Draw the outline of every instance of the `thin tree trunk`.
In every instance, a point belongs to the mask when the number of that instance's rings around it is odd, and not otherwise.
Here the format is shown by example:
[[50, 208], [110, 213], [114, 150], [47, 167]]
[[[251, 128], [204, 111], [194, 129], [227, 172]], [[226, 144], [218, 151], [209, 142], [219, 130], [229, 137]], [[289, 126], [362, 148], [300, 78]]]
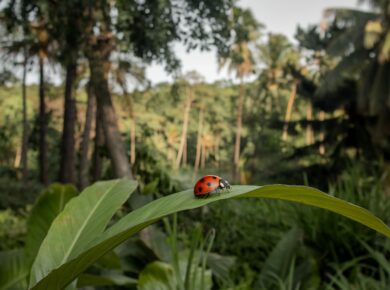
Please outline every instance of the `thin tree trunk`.
[[289, 123], [291, 119], [292, 110], [296, 95], [297, 85], [296, 81], [293, 81], [293, 82], [290, 95], [289, 98], [285, 116], [284, 126], [283, 129], [282, 140], [287, 140], [288, 136], [288, 129]]
[[68, 64], [66, 70], [66, 78], [64, 100], [64, 105], [63, 130], [61, 146], [60, 166], [59, 181], [63, 183], [75, 183], [76, 178], [75, 169], [75, 134], [76, 112], [76, 105], [75, 100], [73, 95], [74, 91], [73, 88], [76, 75], [77, 64], [74, 62]]
[[135, 164], [136, 156], [136, 121], [134, 112], [132, 112], [131, 114], [131, 118], [130, 137], [130, 161], [131, 165], [133, 165]]
[[219, 135], [216, 141], [215, 148], [215, 152], [216, 166], [218, 170], [220, 167], [220, 155], [219, 148], [220, 138]]
[[197, 139], [196, 154], [194, 168], [193, 179], [195, 180], [198, 174], [199, 167], [200, 163], [201, 147], [202, 137], [203, 126], [204, 112], [204, 108], [205, 107], [201, 106], [199, 112], [198, 130], [197, 135]]
[[41, 56], [39, 59], [39, 71], [40, 75], [39, 92], [39, 152], [38, 156], [39, 172], [39, 179], [42, 184], [48, 185], [49, 181], [48, 174], [47, 145], [46, 139], [47, 133], [47, 117], [45, 99], [45, 87], [44, 82], [45, 84], [44, 75], [44, 58]]
[[136, 154], [136, 118], [134, 109], [133, 105], [133, 101], [131, 95], [129, 95], [127, 91], [126, 85], [123, 81], [119, 81], [122, 88], [129, 112], [130, 120], [130, 164], [133, 165], [135, 164]]
[[108, 85], [108, 72], [107, 70], [108, 64], [100, 51], [96, 50], [89, 57], [89, 61], [91, 73], [91, 79], [97, 102], [98, 110], [98, 118], [102, 120], [106, 146], [107, 146], [115, 175], [118, 177], [126, 177], [133, 180], [133, 178], [127, 158], [123, 141], [121, 137], [117, 123], [117, 119]]
[[182, 160], [185, 143], [186, 143], [189, 118], [191, 108], [192, 100], [192, 90], [190, 87], [188, 90], [188, 95], [184, 111], [183, 124], [182, 134], [181, 137], [180, 144], [176, 160], [175, 167], [179, 169], [181, 161]]
[[[314, 140], [313, 135], [313, 129], [311, 124], [309, 123], [308, 124], [306, 128], [306, 145], [310, 145], [313, 144]], [[311, 102], [309, 102], [307, 106], [306, 117], [306, 121], [311, 122], [313, 118], [313, 111]]]
[[97, 181], [101, 178], [102, 170], [102, 165], [103, 161], [102, 150], [105, 142], [104, 138], [103, 127], [101, 119], [99, 117], [98, 108], [96, 108], [95, 115], [95, 138], [94, 147], [93, 158], [92, 177], [93, 181]]
[[79, 176], [79, 187], [82, 189], [89, 185], [89, 167], [88, 160], [89, 152], [90, 136], [92, 124], [93, 114], [94, 109], [95, 105], [95, 97], [90, 83], [88, 83], [87, 88], [88, 101], [87, 102], [86, 114], [84, 128], [80, 148], [80, 153]]
[[182, 165], [184, 165], [184, 167], [187, 163], [187, 140], [186, 138], [184, 146], [183, 155]]
[[241, 81], [241, 82], [239, 90], [239, 95], [237, 107], [236, 131], [235, 143], [234, 154], [234, 179], [238, 181], [240, 174], [239, 169], [240, 171], [240, 151], [241, 141], [242, 119], [243, 112], [244, 98], [244, 86], [242, 80]]
[[21, 147], [18, 147], [16, 150], [16, 152], [14, 162], [14, 168], [19, 168], [21, 163]]
[[206, 158], [206, 148], [205, 144], [202, 144], [201, 147], [201, 166], [200, 164], [201, 169], [204, 169], [205, 168]]
[[27, 66], [28, 60], [27, 53], [25, 50], [24, 57], [23, 67], [22, 86], [22, 106], [23, 124], [22, 143], [21, 156], [22, 174], [22, 178], [23, 182], [26, 182], [28, 177], [28, 147], [29, 129], [27, 117], [27, 103], [26, 82], [27, 70]]
[[319, 147], [319, 151], [320, 155], [324, 155], [326, 153], [325, 146], [323, 143], [323, 142], [325, 139], [325, 135], [323, 122], [325, 119], [325, 113], [324, 111], [320, 111], [319, 115], [319, 119], [321, 123], [321, 125], [320, 138], [319, 138], [321, 143]]

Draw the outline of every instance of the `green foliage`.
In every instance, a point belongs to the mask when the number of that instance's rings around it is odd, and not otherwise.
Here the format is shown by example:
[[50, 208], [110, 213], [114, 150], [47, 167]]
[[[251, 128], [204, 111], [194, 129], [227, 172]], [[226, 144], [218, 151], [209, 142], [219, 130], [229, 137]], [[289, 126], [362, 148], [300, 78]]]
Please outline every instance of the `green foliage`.
[[[73, 199], [54, 222], [40, 249], [31, 271], [30, 289], [43, 289], [49, 287], [53, 289], [59, 289], [66, 286], [105, 253], [114, 248], [141, 229], [167, 215], [180, 211], [196, 208], [218, 200], [222, 200], [235, 197], [259, 197], [292, 201], [315, 206], [330, 210], [355, 220], [385, 235], [390, 237], [390, 229], [380, 220], [366, 210], [323, 193], [317, 190], [308, 187], [275, 185], [259, 187], [253, 186], [234, 186], [231, 192], [206, 199], [196, 199], [190, 190], [170, 195], [154, 201], [128, 214], [104, 232], [103, 231], [111, 214], [103, 216], [97, 215], [93, 223], [88, 219], [80, 219], [69, 228], [69, 224], [63, 222], [74, 219], [75, 213], [86, 209], [84, 203], [88, 200], [92, 202], [89, 206], [99, 211], [100, 201], [106, 196], [99, 191], [94, 190], [100, 186], [107, 186], [118, 185], [117, 192], [123, 194], [135, 189], [134, 184], [124, 181], [118, 184], [119, 180], [103, 183], [98, 183], [94, 186], [88, 188], [78, 197]], [[63, 241], [69, 241], [62, 247], [57, 249], [56, 244]], [[111, 199], [106, 202], [104, 208], [110, 205], [113, 201]], [[58, 239], [57, 233], [61, 229], [62, 239]], [[91, 216], [97, 212], [92, 209], [92, 215], [89, 211], [87, 216]], [[97, 230], [91, 232], [91, 228]], [[79, 237], [85, 237], [82, 241]]]
[[[2, 261], [0, 269], [0, 276], [3, 280], [0, 281], [0, 289], [8, 289], [21, 290], [27, 288], [29, 270], [37, 253], [41, 243], [46, 235], [53, 220], [58, 213], [62, 211], [67, 202], [76, 195], [76, 189], [70, 185], [65, 185], [53, 184], [43, 191], [37, 200], [31, 211], [29, 211], [29, 216], [26, 222], [26, 214], [23, 215], [21, 220], [18, 216], [13, 217], [10, 210], [1, 212], [5, 219], [0, 221], [2, 238], [1, 249], [7, 248], [6, 251], [0, 252], [0, 256]], [[18, 230], [18, 227], [23, 229], [22, 236], [18, 238], [14, 236], [8, 236], [12, 233]], [[12, 242], [11, 246], [3, 241]], [[7, 250], [10, 246], [14, 250]], [[27, 223], [27, 233], [25, 233], [26, 228]]]
[[[42, 185], [34, 181], [30, 181], [26, 184], [21, 183], [16, 177], [17, 173], [12, 171], [7, 173], [3, 172], [2, 177], [0, 177], [0, 208], [3, 209], [11, 208], [14, 209], [18, 209], [23, 207], [27, 204], [31, 204], [35, 200], [39, 193], [42, 189]], [[7, 177], [6, 175], [12, 175]]]
[[139, 289], [146, 290], [158, 289], [162, 290], [177, 289], [177, 282], [175, 278], [174, 271], [171, 265], [161, 262], [153, 262], [146, 267], [141, 273], [139, 278], [138, 285]]
[[[52, 270], [73, 259], [85, 251], [85, 247], [95, 240], [104, 230], [112, 217], [118, 209], [129, 197], [136, 187], [136, 183], [123, 180], [117, 180], [109, 182], [99, 182], [85, 190], [79, 197], [72, 200], [55, 220], [48, 233], [42, 243], [31, 270], [30, 285], [35, 285], [37, 281], [42, 280], [42, 275], [46, 275]], [[49, 255], [51, 260], [46, 260]]]
[[[137, 287], [144, 289], [162, 287], [207, 288], [212, 283], [222, 289], [274, 288], [279, 289], [348, 289], [352, 287], [366, 289], [389, 289], [388, 250], [384, 238], [358, 224], [323, 210], [271, 200], [233, 200], [207, 205], [212, 201], [238, 195], [287, 199], [331, 209], [385, 233], [389, 229], [365, 211], [332, 198], [337, 197], [366, 208], [388, 224], [390, 220], [389, 200], [381, 184], [388, 182], [383, 172], [364, 170], [356, 162], [341, 175], [349, 160], [368, 160], [367, 169], [379, 158], [389, 159], [389, 113], [390, 33], [387, 1], [368, 1], [375, 10], [327, 9], [322, 24], [297, 30], [298, 47], [282, 35], [270, 33], [262, 39], [258, 38], [262, 28], [249, 10], [238, 8], [232, 0], [204, 1], [100, 1], [65, 1], [60, 3], [46, 1], [9, 1], [0, 8], [0, 33], [5, 37], [1, 49], [13, 62], [5, 62], [0, 79], [0, 210], [0, 235], [0, 259], [13, 266], [8, 269], [0, 267], [2, 285], [15, 278], [16, 283], [7, 289], [26, 288], [26, 271], [38, 251], [31, 278], [34, 289], [60, 289], [78, 276], [77, 287]], [[79, 64], [75, 95], [77, 102], [85, 99], [82, 79], [88, 70], [83, 60], [92, 44], [107, 44], [111, 83], [115, 79], [124, 90], [129, 77], [141, 82], [145, 65], [155, 61], [166, 64], [168, 70], [173, 71], [180, 65], [172, 46], [181, 40], [188, 50], [216, 47], [222, 65], [227, 59], [239, 78], [254, 73], [256, 80], [241, 84], [245, 99], [242, 120], [240, 165], [242, 169], [241, 184], [253, 181], [300, 183], [304, 178], [330, 192], [329, 196], [300, 187], [235, 187], [231, 194], [205, 200], [193, 200], [190, 191], [152, 201], [156, 197], [164, 196], [191, 186], [198, 141], [201, 140], [202, 157], [199, 172], [230, 176], [235, 134], [236, 99], [240, 92], [238, 86], [228, 81], [207, 83], [208, 76], [202, 77], [190, 72], [176, 79], [173, 84], [157, 84], [124, 96], [118, 95], [113, 99], [123, 136], [127, 137], [134, 119], [136, 131], [136, 158], [132, 170], [135, 178], [140, 184], [139, 191], [131, 196], [130, 205], [134, 211], [127, 216], [121, 211], [119, 223], [110, 222], [111, 217], [132, 192], [134, 185], [121, 180], [112, 195], [98, 196], [98, 190], [112, 183], [96, 184], [65, 206], [77, 193], [71, 186], [52, 185], [38, 198], [27, 220], [31, 204], [42, 187], [36, 183], [39, 121], [36, 117], [38, 88], [34, 85], [27, 86], [27, 117], [30, 124], [29, 151], [29, 179], [21, 184], [20, 156], [22, 128], [21, 86], [11, 67], [19, 68], [22, 55], [35, 56], [39, 50], [54, 63], [66, 66], [71, 60]], [[48, 137], [50, 180], [57, 179], [61, 130], [64, 84], [54, 86], [46, 83], [49, 126]], [[149, 229], [112, 250], [130, 236], [166, 215], [190, 208], [174, 231], [166, 226], [165, 231]], [[185, 152], [180, 170], [174, 171], [183, 125], [183, 106], [190, 94], [193, 99], [190, 110]], [[288, 103], [297, 85], [297, 90], [288, 127], [289, 140], [282, 140], [281, 133]], [[108, 150], [104, 149], [103, 178], [114, 178]], [[216, 236], [204, 238], [201, 232], [213, 232], [215, 228]], [[86, 112], [78, 103], [77, 120]], [[198, 286], [202, 276], [208, 286]], [[127, 96], [133, 101], [130, 115]], [[41, 41], [42, 34], [48, 33], [48, 41]], [[204, 225], [201, 231], [197, 226], [198, 220]], [[79, 138], [81, 130], [76, 130], [75, 139]], [[202, 131], [198, 123], [203, 115]], [[110, 83], [114, 92], [118, 85]], [[28, 62], [29, 70], [36, 64]], [[290, 195], [278, 195], [286, 190]]]
[[297, 259], [297, 255], [301, 246], [303, 232], [297, 228], [293, 228], [286, 233], [285, 233], [267, 258], [255, 283], [256, 289], [318, 289], [320, 282], [318, 267], [315, 260], [311, 257], [310, 253], [306, 251], [306, 256], [301, 259]]
[[151, 146], [148, 144], [141, 144], [136, 148], [137, 158], [133, 168], [138, 181], [140, 182], [140, 189], [142, 193], [146, 195], [151, 194], [161, 194], [163, 195], [180, 190], [181, 186], [180, 181], [175, 179], [172, 175], [172, 169], [169, 163], [165, 161], [163, 156], [157, 152], [153, 151]]
[[0, 211], [0, 250], [7, 250], [17, 248], [23, 246], [26, 233], [26, 214], [25, 210], [14, 211], [10, 209]]
[[[173, 166], [177, 153], [182, 124], [182, 106], [177, 104], [183, 104], [187, 97], [188, 84], [178, 82], [172, 85], [161, 84], [140, 93], [133, 94], [137, 116], [137, 149], [135, 171], [141, 181], [147, 184], [159, 178], [158, 192], [166, 193], [180, 190], [177, 186], [173, 189], [165, 180], [167, 174], [171, 174], [171, 179], [176, 179], [176, 173], [170, 170]], [[193, 167], [195, 163], [199, 113], [201, 107], [204, 107], [204, 115], [203, 138], [209, 149], [219, 146], [218, 154], [212, 149], [206, 157], [206, 164], [209, 169], [217, 167], [223, 168], [229, 166], [232, 152], [232, 148], [224, 144], [230, 144], [233, 137], [233, 133], [230, 128], [233, 122], [235, 105], [234, 99], [237, 94], [237, 87], [229, 85], [200, 83], [192, 84], [191, 88], [194, 101], [190, 113], [189, 127], [187, 134], [188, 145], [187, 150], [187, 163], [182, 165], [186, 169]]]
[[344, 263], [334, 264], [335, 274], [329, 276], [330, 281], [325, 290], [338, 289], [350, 289], [353, 287], [359, 289], [371, 289], [386, 290], [390, 285], [390, 264], [384, 253], [388, 253], [388, 248], [382, 248], [380, 251], [376, 250], [364, 243], [363, 244], [370, 254], [366, 256], [359, 257]]
[[[338, 219], [333, 215], [328, 212], [315, 209], [298, 206], [294, 206], [288, 211], [291, 217], [291, 223], [301, 228], [304, 233], [303, 242], [305, 247], [309, 248], [312, 255], [317, 261], [319, 268], [322, 269], [321, 275], [321, 280], [325, 281], [328, 279], [327, 275], [338, 275], [339, 269], [335, 272], [335, 267], [342, 267], [360, 259], [365, 259], [369, 253], [362, 243], [367, 243], [377, 250], [383, 247], [384, 241], [381, 237], [357, 224], [345, 219]], [[377, 168], [368, 167], [364, 164], [353, 163], [355, 164], [349, 167], [339, 178], [338, 182], [330, 185], [331, 194], [342, 199], [361, 206], [369, 210], [388, 224], [390, 218], [389, 213], [390, 203], [381, 185], [381, 178]], [[360, 279], [358, 273], [355, 279]]]
[[260, 200], [228, 200], [223, 203], [218, 203], [210, 205], [209, 207], [194, 211], [187, 214], [189, 220], [185, 220], [185, 225], [192, 227], [192, 220], [200, 220], [203, 224], [212, 226], [216, 231], [216, 236], [213, 248], [214, 251], [226, 255], [237, 257], [240, 265], [247, 263], [253, 270], [260, 271], [262, 265], [273, 245], [277, 243], [284, 231], [288, 230], [289, 224], [288, 205], [276, 201]]

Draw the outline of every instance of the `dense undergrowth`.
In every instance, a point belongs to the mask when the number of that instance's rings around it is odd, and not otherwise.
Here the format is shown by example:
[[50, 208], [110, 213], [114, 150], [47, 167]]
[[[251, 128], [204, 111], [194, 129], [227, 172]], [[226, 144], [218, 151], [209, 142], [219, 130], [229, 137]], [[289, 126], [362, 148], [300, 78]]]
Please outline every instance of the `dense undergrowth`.
[[[197, 274], [183, 278], [184, 288], [177, 289], [200, 289], [198, 284], [191, 284], [203, 277], [204, 289], [350, 289], [388, 289], [390, 278], [388, 258], [390, 254], [390, 245], [387, 239], [371, 230], [354, 222], [324, 210], [279, 201], [238, 199], [213, 204], [176, 215], [142, 231], [138, 237], [134, 237], [100, 260], [79, 279], [79, 286], [88, 285], [93, 281], [91, 274], [106, 278], [105, 282], [101, 281], [102, 285], [110, 285], [101, 289], [114, 289], [126, 285], [131, 288], [138, 284], [139, 289], [151, 289], [148, 280], [159, 279], [166, 274], [171, 278], [179, 272], [185, 272], [189, 259], [200, 262], [204, 259], [204, 268], [193, 269]], [[366, 175], [368, 171], [363, 166], [356, 164], [342, 174], [337, 182], [329, 184], [330, 194], [366, 208], [386, 222], [390, 222], [390, 201], [382, 187], [382, 178], [376, 170], [371, 170], [370, 175]], [[22, 247], [26, 236], [26, 222], [31, 206], [1, 211], [1, 250], [7, 250]], [[144, 185], [142, 195], [149, 196], [148, 200], [153, 199], [148, 190], [148, 185]], [[175, 278], [176, 284], [181, 279]], [[115, 219], [120, 218], [120, 213]]]

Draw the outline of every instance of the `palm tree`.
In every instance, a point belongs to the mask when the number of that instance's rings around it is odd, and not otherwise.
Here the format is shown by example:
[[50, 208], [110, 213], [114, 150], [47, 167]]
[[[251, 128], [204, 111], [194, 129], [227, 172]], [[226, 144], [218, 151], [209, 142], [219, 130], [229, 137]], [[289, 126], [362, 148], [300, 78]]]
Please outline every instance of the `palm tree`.
[[194, 168], [193, 179], [195, 180], [198, 174], [200, 163], [201, 158], [202, 138], [203, 132], [204, 112], [205, 106], [202, 104], [200, 104], [199, 109], [198, 129], [197, 130], [197, 139], [196, 152]]
[[271, 101], [277, 104], [281, 111], [283, 104], [282, 100], [288, 91], [288, 99], [285, 114], [282, 139], [286, 140], [288, 136], [288, 127], [291, 117], [294, 103], [297, 93], [297, 89], [298, 81], [293, 77], [292, 70], [298, 67], [299, 55], [287, 38], [286, 36], [279, 34], [269, 34], [268, 37], [267, 42], [258, 46], [260, 62], [262, 66], [259, 78], [262, 83], [264, 83], [270, 95], [269, 97], [275, 99]]
[[39, 47], [38, 49], [39, 71], [39, 156], [38, 156], [40, 167], [40, 180], [44, 185], [48, 185], [49, 181], [48, 172], [47, 141], [48, 119], [48, 115], [46, 110], [45, 91], [45, 79], [44, 68], [48, 53], [48, 41], [49, 37], [44, 23], [40, 23], [36, 27], [38, 35], [38, 43]]
[[192, 103], [194, 102], [196, 93], [195, 88], [196, 90], [196, 85], [203, 81], [203, 77], [195, 71], [190, 71], [184, 75], [183, 80], [185, 88], [186, 94], [186, 99], [184, 107], [183, 121], [181, 138], [180, 139], [180, 143], [176, 159], [175, 166], [176, 169], [180, 167], [186, 146], [187, 142], [187, 134], [189, 123], [190, 114]]
[[[115, 51], [129, 51], [146, 62], [155, 61], [165, 62], [168, 71], [173, 71], [178, 68], [179, 62], [173, 53], [172, 44], [175, 40], [184, 42], [188, 49], [194, 49], [198, 47], [205, 49], [209, 48], [211, 43], [216, 45], [219, 52], [226, 48], [226, 41], [231, 35], [226, 26], [229, 22], [228, 13], [232, 8], [234, 1], [171, 1], [134, 1], [130, 2], [122, 1], [100, 1], [95, 5], [90, 5], [90, 1], [85, 1], [85, 29], [83, 34], [87, 40], [84, 48], [84, 52], [89, 62], [91, 74], [91, 80], [95, 91], [98, 109], [103, 120], [103, 129], [105, 140], [113, 165], [115, 175], [133, 178], [127, 161], [126, 154], [117, 123], [116, 117], [108, 82], [108, 77], [110, 65], [110, 58]], [[178, 25], [177, 19], [184, 20]]]
[[[27, 114], [27, 101], [26, 80], [28, 69], [28, 64], [30, 56], [29, 48], [31, 45], [31, 38], [29, 38], [23, 28], [22, 32], [19, 31], [14, 33], [11, 33], [4, 31], [4, 34], [8, 34], [8, 37], [2, 34], [2, 47], [4, 54], [2, 58], [3, 63], [7, 63], [7, 61], [11, 58], [15, 60], [21, 55], [23, 59], [21, 62], [13, 61], [13, 65], [14, 64], [22, 65], [22, 78], [21, 82], [22, 92], [21, 99], [22, 97], [22, 139], [20, 153], [20, 161], [22, 169], [22, 178], [23, 182], [26, 182], [28, 175], [28, 149], [29, 127], [28, 119]], [[14, 19], [9, 19], [5, 18], [1, 20], [5, 22], [4, 25], [8, 21], [14, 21]]]
[[28, 59], [27, 49], [25, 47], [24, 52], [23, 70], [22, 81], [22, 106], [23, 122], [22, 145], [21, 154], [22, 174], [22, 178], [24, 182], [26, 182], [28, 177], [28, 146], [29, 130], [29, 126], [27, 116], [27, 102], [26, 83]]
[[130, 123], [130, 162], [131, 166], [134, 166], [136, 157], [136, 115], [135, 113], [133, 96], [136, 92], [133, 94], [129, 94], [128, 90], [128, 86], [129, 78], [133, 80], [135, 83], [144, 84], [146, 83], [145, 69], [138, 59], [131, 55], [127, 54], [118, 54], [117, 60], [113, 63], [112, 68], [112, 73], [114, 77], [114, 81], [121, 87], [127, 109], [129, 113]]
[[239, 180], [241, 141], [242, 122], [245, 96], [245, 92], [244, 79], [254, 72], [254, 61], [251, 47], [256, 41], [258, 37], [258, 30], [260, 25], [254, 18], [250, 10], [245, 10], [238, 8], [234, 8], [232, 18], [232, 28], [235, 32], [235, 38], [230, 47], [229, 51], [225, 54], [220, 56], [220, 67], [228, 66], [229, 71], [234, 71], [239, 82], [239, 86], [237, 104], [236, 127], [235, 141], [233, 162], [234, 166], [233, 174], [235, 179]]
[[49, 181], [48, 171], [47, 144], [46, 140], [48, 124], [48, 115], [46, 110], [45, 93], [45, 65], [48, 59], [50, 49], [51, 41], [48, 29], [47, 20], [45, 17], [45, 11], [35, 3], [27, 1], [11, 1], [3, 7], [6, 12], [3, 20], [8, 24], [6, 26], [10, 33], [21, 30], [23, 31], [23, 41], [16, 42], [15, 45], [21, 48], [25, 57], [31, 58], [34, 56], [38, 58], [39, 70], [39, 114], [38, 118], [39, 130], [38, 160], [39, 168], [39, 179], [41, 183], [47, 185]]
[[368, 124], [370, 128], [372, 140], [382, 148], [389, 147], [386, 141], [390, 136], [390, 89], [388, 82], [390, 75], [390, 33], [390, 1], [373, 0], [369, 1], [374, 11], [364, 11], [349, 9], [327, 9], [324, 14], [325, 20], [323, 28], [331, 33], [328, 42], [327, 52], [338, 62], [324, 77], [318, 92], [324, 95], [328, 92], [336, 91], [348, 80], [354, 80], [357, 84], [358, 92], [354, 101], [356, 112], [363, 116], [376, 117], [376, 122]]

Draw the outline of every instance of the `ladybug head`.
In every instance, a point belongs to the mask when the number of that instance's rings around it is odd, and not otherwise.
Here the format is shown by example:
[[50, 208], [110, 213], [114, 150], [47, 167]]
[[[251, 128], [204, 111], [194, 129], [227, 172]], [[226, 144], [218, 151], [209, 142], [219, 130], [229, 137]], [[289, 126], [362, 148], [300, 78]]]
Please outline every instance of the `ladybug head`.
[[221, 178], [219, 182], [219, 184], [220, 188], [224, 189], [227, 188], [225, 189], [230, 189], [231, 187], [228, 181], [224, 179]]

